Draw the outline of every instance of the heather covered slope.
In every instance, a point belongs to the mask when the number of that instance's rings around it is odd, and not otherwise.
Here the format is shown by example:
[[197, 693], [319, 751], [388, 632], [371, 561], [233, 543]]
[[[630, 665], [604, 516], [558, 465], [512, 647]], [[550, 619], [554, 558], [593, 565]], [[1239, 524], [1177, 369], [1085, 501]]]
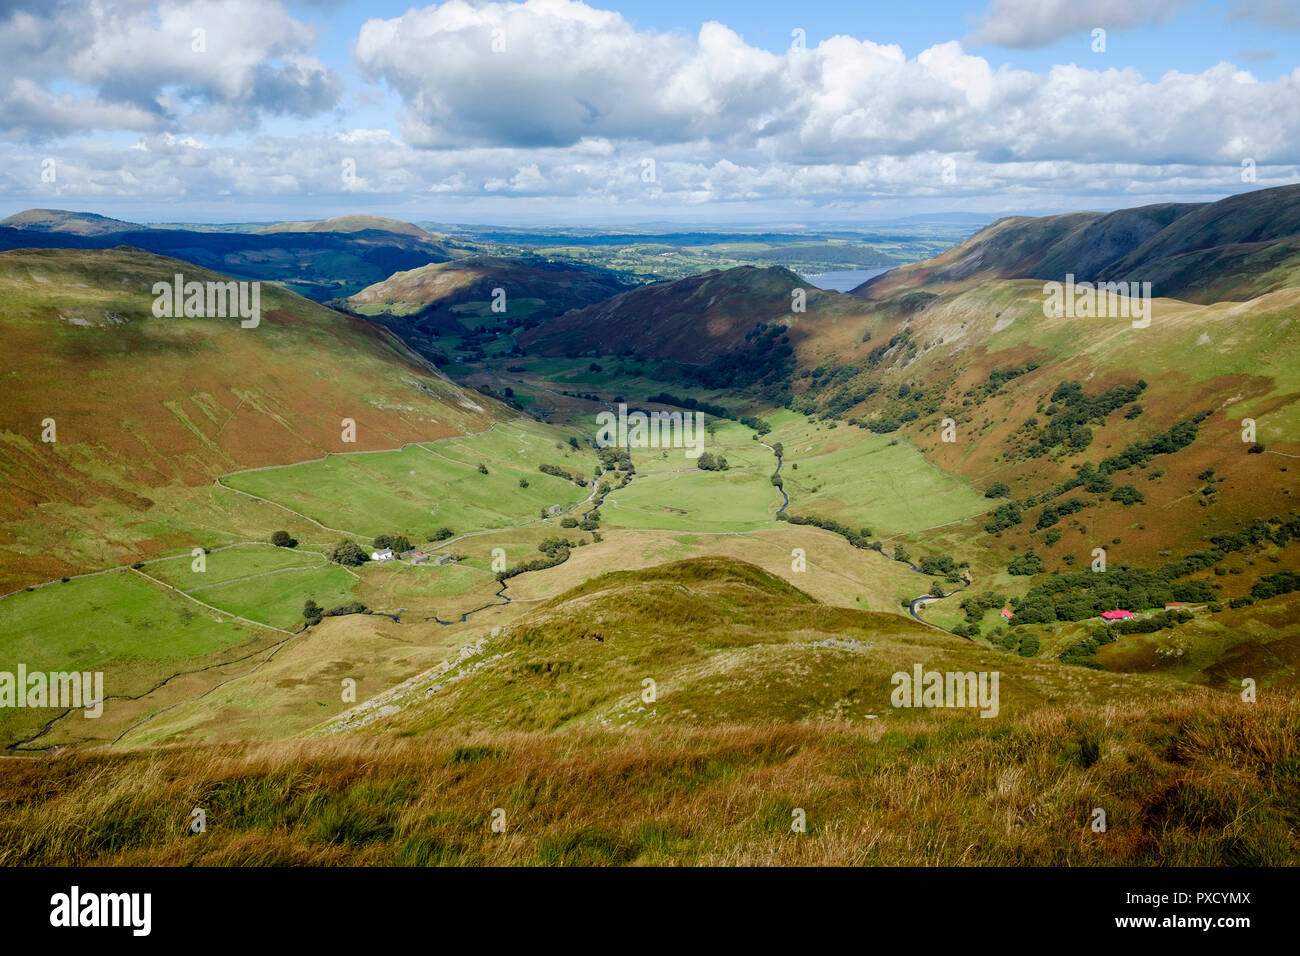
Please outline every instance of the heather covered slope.
[[1151, 281], [1154, 295], [1204, 304], [1224, 300], [1242, 301], [1294, 285], [1300, 273], [1300, 184], [1248, 192], [1206, 204], [1161, 204], [1107, 213], [1075, 213], [1037, 218], [1013, 217], [998, 220], [963, 243], [933, 259], [907, 265], [865, 282], [853, 292], [873, 300], [890, 299], [911, 290], [960, 291], [991, 279], [1026, 278], [1063, 281], [1068, 272], [1081, 281]]
[[[81, 570], [111, 566], [170, 547], [192, 546], [196, 503], [215, 513], [207, 519], [219, 525], [224, 506], [207, 501], [214, 478], [227, 471], [321, 457], [328, 452], [386, 448], [481, 430], [509, 414], [497, 404], [452, 385], [385, 331], [266, 284], [261, 287], [261, 321], [257, 328], [241, 328], [239, 318], [154, 318], [152, 285], [180, 273], [199, 282], [221, 278], [192, 265], [129, 249], [16, 251], [0, 255], [0, 293], [5, 340], [0, 438], [3, 444], [0, 510], [0, 591]], [[345, 417], [356, 421], [356, 443], [342, 442]], [[56, 442], [42, 442], [45, 419], [54, 419]]]

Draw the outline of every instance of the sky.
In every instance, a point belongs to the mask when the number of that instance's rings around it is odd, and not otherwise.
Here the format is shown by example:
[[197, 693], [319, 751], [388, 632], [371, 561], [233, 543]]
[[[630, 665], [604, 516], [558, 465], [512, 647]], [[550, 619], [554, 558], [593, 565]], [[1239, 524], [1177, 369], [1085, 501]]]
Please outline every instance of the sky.
[[135, 221], [214, 222], [310, 219], [361, 212], [429, 222], [580, 226], [667, 220], [700, 224], [864, 224], [913, 215], [960, 212], [1002, 215], [1120, 208], [1162, 201], [1200, 201], [1300, 180], [1300, 0], [932, 0], [774, 3], [763, 0], [649, 0], [404, 3], [305, 0], [0, 0], [0, 216], [33, 207], [85, 210]]

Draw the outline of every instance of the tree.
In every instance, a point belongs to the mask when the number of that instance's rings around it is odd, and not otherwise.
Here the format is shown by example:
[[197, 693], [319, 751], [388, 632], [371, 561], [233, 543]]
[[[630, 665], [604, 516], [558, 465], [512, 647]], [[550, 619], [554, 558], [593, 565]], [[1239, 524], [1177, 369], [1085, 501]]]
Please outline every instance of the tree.
[[930, 590], [930, 595], [936, 598], [942, 598], [945, 596], [941, 582], [935, 580]]
[[382, 550], [391, 548], [393, 539], [391, 535], [385, 534], [377, 535], [373, 540], [373, 547], [377, 550]]
[[323, 610], [314, 600], [309, 598], [306, 601], [303, 608], [303, 616], [308, 626], [318, 623], [323, 615]]
[[906, 549], [901, 545], [896, 545], [893, 554], [893, 559], [902, 562], [909, 562], [910, 556]]
[[986, 489], [985, 494], [985, 498], [1004, 498], [1009, 496], [1011, 490], [1008, 484], [1001, 482], [995, 482]]
[[404, 535], [396, 535], [391, 538], [389, 547], [396, 553], [402, 553], [411, 550], [412, 546], [408, 537]]
[[1129, 485], [1117, 487], [1110, 500], [1118, 501], [1127, 506], [1144, 502], [1145, 499], [1143, 494], [1133, 486]]
[[518, 483], [520, 488], [525, 488], [529, 487], [529, 483], [527, 479], [521, 477]]
[[478, 466], [478, 471], [482, 474], [488, 474], [488, 468], [484, 463], [480, 462]]
[[344, 566], [358, 566], [368, 561], [368, 556], [364, 550], [354, 542], [345, 540], [336, 545], [330, 555], [332, 561]]
[[270, 540], [272, 544], [278, 547], [295, 548], [298, 542], [290, 536], [288, 532], [283, 530], [278, 530], [273, 533]]

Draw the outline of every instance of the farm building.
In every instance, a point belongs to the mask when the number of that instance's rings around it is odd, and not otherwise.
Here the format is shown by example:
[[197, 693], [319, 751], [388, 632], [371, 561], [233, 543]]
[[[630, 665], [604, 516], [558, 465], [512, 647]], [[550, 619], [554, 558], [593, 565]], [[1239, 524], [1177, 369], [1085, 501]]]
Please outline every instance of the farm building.
[[1109, 621], [1125, 619], [1135, 617], [1135, 613], [1127, 610], [1118, 609], [1101, 613], [1102, 618]]
[[376, 561], [386, 561], [394, 559], [394, 553], [390, 547], [373, 551], [371, 555], [371, 560]]

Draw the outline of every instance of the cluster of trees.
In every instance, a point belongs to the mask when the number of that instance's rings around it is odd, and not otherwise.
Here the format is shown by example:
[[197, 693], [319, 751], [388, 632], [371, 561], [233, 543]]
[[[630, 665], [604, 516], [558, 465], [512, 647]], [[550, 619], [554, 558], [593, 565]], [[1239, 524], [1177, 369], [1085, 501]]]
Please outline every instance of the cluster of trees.
[[1089, 570], [1050, 575], [1032, 588], [1022, 597], [1011, 601], [1016, 624], [1051, 623], [1057, 621], [1078, 621], [1098, 616], [1104, 611], [1118, 609], [1137, 611], [1163, 607], [1168, 602], [1207, 603], [1214, 600], [1214, 591], [1203, 581], [1176, 581], [1166, 567], [1160, 571], [1124, 566], [1112, 567], [1102, 574]]
[[1263, 577], [1252, 586], [1251, 596], [1258, 600], [1262, 600], [1300, 590], [1300, 573], [1292, 571], [1283, 571]]
[[1070, 646], [1058, 656], [1062, 662], [1095, 669], [1105, 669], [1095, 658], [1095, 654], [1101, 647], [1113, 642], [1119, 634], [1152, 633], [1184, 623], [1192, 619], [1194, 615], [1189, 610], [1171, 609], [1143, 617], [1127, 619], [1095, 628], [1089, 637]]
[[967, 623], [971, 625], [976, 625], [975, 634], [978, 634], [978, 625], [987, 611], [1002, 608], [1006, 603], [1006, 595], [1000, 592], [994, 591], [981, 594], [973, 595], [960, 602], [960, 608], [964, 611]]
[[968, 562], [964, 562], [959, 566], [951, 556], [926, 556], [921, 558], [919, 568], [922, 573], [932, 576], [944, 576], [949, 583], [961, 582], [962, 578], [959, 568], [968, 566]]
[[1007, 529], [1022, 522], [1023, 518], [1020, 506], [1014, 502], [1008, 502], [995, 509], [992, 515], [984, 526], [986, 532], [993, 534]]
[[1008, 573], [1015, 576], [1032, 576], [1042, 573], [1044, 567], [1041, 559], [1031, 548], [1024, 553], [1012, 559], [1008, 565]]
[[1078, 512], [1087, 507], [1087, 502], [1077, 498], [1071, 498], [1063, 502], [1046, 506], [1040, 514], [1037, 524], [1038, 529], [1044, 529], [1056, 524], [1061, 518]]
[[761, 382], [770, 387], [786, 380], [794, 370], [794, 353], [787, 334], [787, 325], [759, 323], [745, 336], [745, 345], [722, 354], [706, 365], [697, 367], [694, 371], [695, 376], [702, 385], [710, 389], [746, 387]]
[[390, 549], [399, 554], [412, 549], [412, 545], [408, 537], [400, 534], [391, 535], [387, 534], [380, 534], [373, 539], [373, 545], [376, 550]]
[[965, 394], [978, 402], [983, 400], [995, 393], [1007, 382], [1033, 371], [1039, 367], [1039, 362], [1029, 362], [1022, 365], [1004, 369], [996, 369], [991, 372], [986, 382], [971, 388]]
[[709, 452], [703, 452], [697, 460], [697, 467], [702, 470], [709, 471], [717, 471], [728, 470], [729, 466], [725, 457], [720, 454], [716, 455]]
[[879, 542], [872, 542], [868, 540], [872, 534], [869, 528], [862, 528], [855, 530], [834, 519], [812, 515], [783, 514], [779, 517], [797, 525], [812, 525], [832, 532], [841, 535], [855, 547], [862, 549], [873, 548], [879, 551], [882, 547]]
[[327, 610], [322, 609], [314, 600], [309, 598], [304, 604], [303, 613], [306, 626], [310, 627], [319, 623], [323, 617], [332, 616], [340, 616], [352, 614], [370, 614], [369, 608], [361, 602], [356, 601], [334, 607]]
[[557, 566], [567, 561], [574, 547], [585, 545], [585, 540], [580, 540], [576, 543], [566, 538], [548, 537], [537, 546], [537, 550], [542, 553], [542, 557], [521, 563], [511, 568], [496, 573], [497, 581], [503, 582], [512, 577], [525, 572], [543, 570]]
[[545, 474], [561, 478], [582, 486], [587, 485], [587, 480], [581, 476], [575, 475], [566, 470], [554, 465], [542, 464], [538, 466], [540, 471]]
[[369, 556], [365, 549], [351, 541], [345, 540], [338, 543], [331, 551], [329, 555], [330, 560], [343, 566], [359, 566], [369, 560]]
[[1059, 384], [1050, 397], [1050, 403], [1043, 413], [1051, 419], [1044, 427], [1038, 430], [1026, 453], [1030, 457], [1041, 457], [1063, 443], [1077, 451], [1087, 447], [1092, 442], [1092, 432], [1088, 424], [1102, 424], [1112, 412], [1135, 401], [1148, 386], [1143, 380], [1133, 385], [1113, 387], [1094, 397], [1086, 395], [1079, 381], [1064, 381]]
[[1006, 498], [1010, 496], [1011, 489], [1008, 484], [1001, 482], [995, 482], [985, 491], [984, 496], [991, 499], [998, 498]]

